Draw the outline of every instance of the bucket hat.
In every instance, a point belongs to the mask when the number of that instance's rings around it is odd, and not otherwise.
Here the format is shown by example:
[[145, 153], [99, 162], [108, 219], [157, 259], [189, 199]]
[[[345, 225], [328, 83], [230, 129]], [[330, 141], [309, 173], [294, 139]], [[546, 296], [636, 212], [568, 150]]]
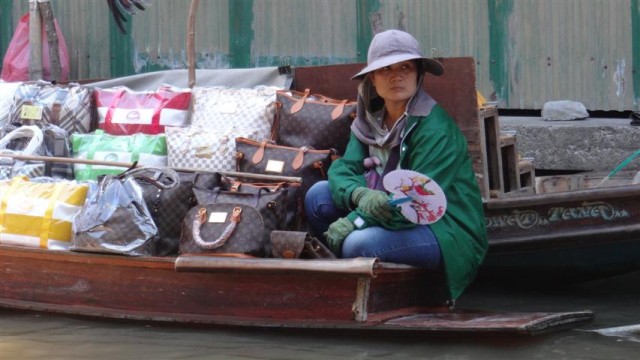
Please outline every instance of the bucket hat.
[[368, 73], [375, 70], [400, 62], [410, 60], [419, 59], [423, 62], [425, 71], [438, 76], [444, 73], [444, 67], [437, 61], [423, 56], [417, 41], [412, 35], [406, 32], [398, 30], [388, 30], [375, 35], [368, 50], [367, 66], [352, 78], [352, 80], [361, 79]]

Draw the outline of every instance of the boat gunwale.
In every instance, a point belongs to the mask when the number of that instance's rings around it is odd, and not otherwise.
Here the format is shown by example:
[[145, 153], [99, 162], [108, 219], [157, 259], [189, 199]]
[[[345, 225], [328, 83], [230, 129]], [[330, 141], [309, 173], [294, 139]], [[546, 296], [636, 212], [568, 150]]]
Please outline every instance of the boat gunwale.
[[572, 202], [590, 200], [595, 198], [599, 199], [608, 198], [606, 199], [634, 196], [640, 197], [640, 184], [623, 185], [597, 188], [547, 193], [525, 194], [511, 197], [497, 198], [493, 198], [483, 201], [487, 210], [541, 205], [548, 205], [570, 201]]

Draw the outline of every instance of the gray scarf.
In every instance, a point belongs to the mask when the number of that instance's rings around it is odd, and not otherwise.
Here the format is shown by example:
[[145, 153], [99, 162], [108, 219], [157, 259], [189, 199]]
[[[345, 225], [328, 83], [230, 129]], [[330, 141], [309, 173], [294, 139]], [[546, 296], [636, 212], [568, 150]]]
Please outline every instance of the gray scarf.
[[[422, 116], [428, 116], [436, 102], [425, 92], [419, 86], [409, 101], [406, 110], [402, 117], [398, 120], [390, 131], [383, 128], [384, 105], [384, 101], [377, 93], [368, 75], [361, 83], [358, 88], [357, 111], [357, 116], [351, 126], [351, 130], [358, 139], [366, 145], [384, 148], [392, 148], [400, 144], [403, 136], [406, 122], [409, 115]], [[419, 76], [418, 84], [422, 84], [423, 76]]]

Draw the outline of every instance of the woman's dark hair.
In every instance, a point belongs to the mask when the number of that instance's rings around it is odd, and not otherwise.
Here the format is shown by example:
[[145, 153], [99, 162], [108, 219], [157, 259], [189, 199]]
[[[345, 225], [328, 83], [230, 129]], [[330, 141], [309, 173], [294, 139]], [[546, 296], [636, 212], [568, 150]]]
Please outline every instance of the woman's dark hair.
[[424, 61], [421, 60], [423, 59], [415, 59], [414, 62], [416, 66], [417, 72], [419, 76], [426, 72]]

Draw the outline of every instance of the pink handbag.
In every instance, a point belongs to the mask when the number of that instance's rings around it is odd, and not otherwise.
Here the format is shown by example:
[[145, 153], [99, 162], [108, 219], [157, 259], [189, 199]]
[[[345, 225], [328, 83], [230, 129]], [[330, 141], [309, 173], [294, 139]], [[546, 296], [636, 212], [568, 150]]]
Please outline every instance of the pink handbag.
[[134, 91], [126, 87], [118, 87], [106, 89], [95, 89], [95, 96], [99, 117], [99, 128], [112, 135], [131, 135], [138, 133], [153, 135], [165, 132], [165, 126], [176, 126], [180, 127], [189, 125], [189, 113], [191, 102], [191, 89], [180, 89], [167, 86], [163, 86], [154, 91]]

